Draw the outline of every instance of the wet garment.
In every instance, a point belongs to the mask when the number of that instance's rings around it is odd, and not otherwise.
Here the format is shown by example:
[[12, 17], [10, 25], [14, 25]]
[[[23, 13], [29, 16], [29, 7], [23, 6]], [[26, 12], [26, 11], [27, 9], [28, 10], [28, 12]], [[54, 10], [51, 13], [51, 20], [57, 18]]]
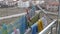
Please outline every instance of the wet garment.
[[37, 23], [36, 23], [31, 26], [32, 34], [37, 34]]
[[19, 34], [24, 34], [27, 28], [26, 20], [26, 16], [24, 15], [23, 15], [20, 20], [20, 31], [21, 33]]
[[39, 20], [38, 23], [38, 32], [42, 31], [43, 29], [43, 24], [42, 20]]

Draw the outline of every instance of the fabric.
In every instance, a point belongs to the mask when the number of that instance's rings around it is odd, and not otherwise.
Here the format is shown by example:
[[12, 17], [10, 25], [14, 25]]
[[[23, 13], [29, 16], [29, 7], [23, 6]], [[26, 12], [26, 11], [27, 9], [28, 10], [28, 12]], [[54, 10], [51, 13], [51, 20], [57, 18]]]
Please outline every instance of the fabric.
[[34, 23], [38, 21], [39, 17], [40, 14], [36, 14], [31, 20], [29, 23], [29, 26], [33, 25]]
[[43, 24], [42, 20], [39, 20], [38, 23], [38, 32], [42, 31], [43, 29]]
[[34, 17], [36, 8], [37, 7], [33, 6], [32, 7], [29, 11], [25, 11], [27, 12], [27, 16], [31, 18], [32, 18], [33, 15]]
[[20, 34], [20, 33], [19, 29], [16, 29], [16, 32], [18, 33], [13, 32], [10, 34]]
[[7, 27], [8, 34], [11, 34], [13, 32], [13, 28], [14, 28], [12, 24], [8, 24]]
[[[27, 20], [28, 21], [28, 25], [30, 27], [30, 25], [32, 25], [32, 23], [33, 21], [31, 22], [32, 19], [36, 18], [32, 16], [35, 16], [35, 10], [36, 10], [36, 7], [33, 5], [30, 11], [26, 11], [28, 13], [26, 14]], [[37, 16], [38, 17], [38, 16]], [[32, 17], [33, 17], [33, 18]], [[32, 19], [31, 18], [32, 18]]]
[[26, 10], [27, 14], [30, 18], [35, 15], [36, 6], [35, 8], [35, 6], [31, 6], [33, 7], [29, 10], [30, 11]]
[[34, 4], [29, 12], [29, 14], [30, 18], [34, 16], [35, 14], [36, 6], [35, 8]]
[[43, 17], [40, 19], [39, 20], [37, 23], [38, 23], [38, 32], [42, 31], [47, 25], [47, 20], [45, 15], [44, 17]]
[[30, 34], [37, 34], [37, 29], [36, 31], [37, 27], [36, 29], [37, 25], [36, 23], [31, 26], [32, 33]]
[[24, 34], [26, 30], [27, 26], [26, 21], [26, 16], [23, 15], [20, 20], [20, 30], [21, 34]]
[[43, 27], [44, 28], [48, 25], [47, 20], [45, 17], [42, 17]]

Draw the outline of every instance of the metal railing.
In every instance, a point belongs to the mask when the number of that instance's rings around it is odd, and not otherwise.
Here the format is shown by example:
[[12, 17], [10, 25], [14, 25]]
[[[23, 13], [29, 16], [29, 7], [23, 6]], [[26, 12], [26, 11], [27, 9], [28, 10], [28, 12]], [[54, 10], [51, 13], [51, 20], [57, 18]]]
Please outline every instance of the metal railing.
[[9, 15], [11, 16], [0, 17], [0, 20], [7, 19], [15, 17], [17, 17], [27, 14], [25, 13], [21, 13], [21, 14]]
[[[55, 31], [56, 30], [55, 34], [58, 34], [58, 22], [56, 18], [55, 20], [54, 20], [45, 28], [39, 33], [37, 34], [53, 34], [53, 29], [55, 25], [53, 24], [57, 24], [56, 25]], [[57, 15], [59, 14], [57, 13], [55, 13], [46, 11], [43, 9], [38, 5], [36, 6], [40, 8], [38, 9], [42, 9], [40, 10], [45, 14]], [[48, 18], [50, 18], [49, 15]]]
[[[52, 29], [54, 26], [52, 26], [57, 23], [57, 20], [54, 20], [45, 28], [39, 34], [48, 34], [48, 32], [50, 32], [50, 34], [54, 33], [52, 32]], [[51, 30], [51, 32], [49, 30]], [[56, 31], [57, 31], [57, 30]], [[57, 33], [57, 32], [56, 32]]]
[[[53, 29], [54, 26], [52, 25], [57, 24], [57, 20], [58, 19], [56, 19], [52, 21], [47, 27], [42, 30], [39, 34], [47, 34], [47, 32], [50, 32], [52, 34], [52, 29]], [[0, 17], [0, 20], [11, 18], [21, 16], [26, 14], [27, 13], [23, 13], [21, 14], [17, 14], [9, 16], [4, 17]], [[38, 6], [45, 14], [51, 14], [58, 15], [58, 14], [50, 12], [47, 12], [43, 10], [43, 9]], [[56, 26], [56, 34], [57, 32], [57, 25]], [[30, 29], [27, 30], [27, 31], [28, 32]], [[50, 29], [51, 31], [51, 32], [49, 31]], [[52, 28], [52, 26], [53, 26], [53, 27]]]

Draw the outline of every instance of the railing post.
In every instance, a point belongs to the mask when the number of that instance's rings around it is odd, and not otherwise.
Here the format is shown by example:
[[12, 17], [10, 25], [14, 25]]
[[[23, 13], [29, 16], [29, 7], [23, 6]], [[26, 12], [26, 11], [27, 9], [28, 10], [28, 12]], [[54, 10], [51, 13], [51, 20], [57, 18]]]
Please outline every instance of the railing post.
[[57, 20], [56, 27], [56, 34], [58, 33], [58, 22]]
[[58, 14], [58, 34], [60, 34], [60, 0], [59, 0], [59, 4], [58, 11], [59, 9]]
[[54, 33], [52, 31], [53, 27], [51, 27], [51, 33], [50, 34]]

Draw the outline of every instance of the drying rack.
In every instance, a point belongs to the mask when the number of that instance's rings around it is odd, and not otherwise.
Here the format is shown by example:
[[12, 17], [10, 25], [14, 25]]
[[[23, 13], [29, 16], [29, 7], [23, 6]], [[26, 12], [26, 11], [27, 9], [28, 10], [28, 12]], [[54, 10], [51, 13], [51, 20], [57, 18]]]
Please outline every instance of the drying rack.
[[[54, 27], [53, 25], [56, 24], [56, 34], [60, 34], [60, 20], [59, 20], [60, 19], [60, 4], [59, 4], [59, 8], [58, 9], [59, 9], [59, 11], [57, 15], [58, 15], [58, 18], [54, 20], [44, 29], [39, 34], [47, 34], [48, 31], [51, 30], [51, 32], [49, 34], [52, 34], [53, 31], [52, 31], [52, 28]], [[59, 0], [59, 3], [60, 3], [60, 0]], [[42, 10], [42, 9], [41, 9]], [[53, 27], [52, 27], [53, 26]]]
[[[47, 33], [48, 31], [51, 30], [51, 34], [52, 34], [52, 29], [53, 27], [52, 26], [53, 26], [53, 24], [56, 24], [57, 25], [58, 24], [57, 22], [59, 20], [55, 19], [44, 29], [39, 34], [44, 34]], [[9, 18], [13, 18], [13, 17], [19, 17], [19, 16], [25, 15], [27, 13], [15, 14], [16, 15], [6, 16], [6, 17], [0, 17], [0, 20], [9, 19]], [[58, 13], [47, 12], [40, 7], [39, 5], [37, 5], [39, 7], [39, 9], [41, 9], [42, 12], [46, 14], [51, 14], [51, 15], [58, 15]], [[27, 30], [28, 33], [31, 30], [30, 28]], [[56, 26], [56, 31], [59, 34], [57, 31], [59, 31], [57, 30], [57, 26]], [[60, 23], [59, 23], [59, 30], [60, 30]], [[60, 16], [60, 10], [59, 10], [59, 16]], [[59, 9], [60, 9], [60, 6], [59, 6]], [[37, 11], [37, 12], [40, 12], [40, 11]], [[50, 17], [49, 17], [50, 18]], [[60, 31], [59, 32], [60, 32]]]

